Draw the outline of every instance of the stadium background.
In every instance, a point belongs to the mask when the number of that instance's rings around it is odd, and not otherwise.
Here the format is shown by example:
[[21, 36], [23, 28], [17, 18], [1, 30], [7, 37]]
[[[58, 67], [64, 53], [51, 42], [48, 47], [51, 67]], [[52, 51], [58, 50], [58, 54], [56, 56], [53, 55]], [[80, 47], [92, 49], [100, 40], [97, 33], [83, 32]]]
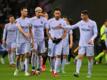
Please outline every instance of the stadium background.
[[6, 19], [9, 14], [12, 14], [16, 16], [17, 18], [19, 15], [19, 11], [20, 7], [25, 5], [26, 7], [27, 5], [30, 10], [29, 11], [30, 17], [33, 14], [35, 6], [39, 6], [38, 5], [43, 7], [46, 11], [50, 13], [51, 12], [53, 8], [58, 7], [60, 7], [62, 10], [63, 15], [65, 15], [72, 18], [74, 21], [78, 21], [80, 18], [80, 11], [86, 9], [89, 11], [92, 18], [97, 21], [98, 25], [101, 25], [106, 17], [107, 11], [106, 6], [107, 0], [0, 0], [0, 23], [2, 23], [6, 22]]

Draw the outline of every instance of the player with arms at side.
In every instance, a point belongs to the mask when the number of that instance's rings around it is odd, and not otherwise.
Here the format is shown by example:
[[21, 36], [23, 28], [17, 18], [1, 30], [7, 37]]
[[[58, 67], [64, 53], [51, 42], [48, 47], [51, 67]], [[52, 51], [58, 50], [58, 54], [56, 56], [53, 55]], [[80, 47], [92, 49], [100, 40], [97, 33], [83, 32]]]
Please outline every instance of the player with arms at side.
[[15, 54], [16, 45], [16, 41], [17, 29], [14, 16], [12, 15], [10, 15], [9, 18], [9, 23], [5, 25], [3, 36], [3, 44], [6, 48], [8, 52], [9, 62], [10, 62], [10, 66], [14, 66], [15, 64], [14, 60]]
[[16, 20], [16, 25], [18, 29], [17, 40], [17, 46], [16, 61], [16, 69], [14, 73], [14, 76], [17, 76], [18, 75], [19, 67], [19, 63], [20, 65], [22, 70], [25, 69], [25, 76], [29, 76], [30, 75], [28, 71], [28, 61], [30, 49], [30, 45], [31, 39], [30, 41], [31, 37], [31, 27], [30, 22], [28, 17], [27, 19], [28, 9], [26, 7], [22, 7], [21, 10], [21, 17]]

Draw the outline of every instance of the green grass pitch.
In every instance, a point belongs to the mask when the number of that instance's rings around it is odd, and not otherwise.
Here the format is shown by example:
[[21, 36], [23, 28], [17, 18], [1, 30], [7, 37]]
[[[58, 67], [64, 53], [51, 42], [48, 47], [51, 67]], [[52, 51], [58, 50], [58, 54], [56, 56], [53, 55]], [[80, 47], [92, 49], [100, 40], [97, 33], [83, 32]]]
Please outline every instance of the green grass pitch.
[[[25, 77], [23, 72], [20, 72], [18, 76], [16, 77], [13, 76], [13, 73], [15, 69], [11, 67], [10, 68], [7, 62], [5, 65], [2, 65], [0, 62], [0, 80], [107, 80], [107, 65], [105, 64], [94, 65], [93, 72], [93, 74], [92, 78], [88, 79], [86, 78], [87, 74], [87, 61], [88, 60], [84, 59], [83, 64], [81, 68], [80, 78], [79, 76], [79, 78], [75, 78], [73, 75], [73, 74], [75, 70], [75, 65], [73, 64], [73, 60], [72, 60], [70, 65], [66, 65], [65, 68], [66, 73], [64, 74], [60, 73], [59, 76], [60, 77], [54, 78], [49, 71], [49, 65], [47, 60], [47, 68], [46, 72], [42, 72], [39, 76], [35, 76], [37, 75], [33, 76]], [[31, 66], [30, 67], [31, 69]]]

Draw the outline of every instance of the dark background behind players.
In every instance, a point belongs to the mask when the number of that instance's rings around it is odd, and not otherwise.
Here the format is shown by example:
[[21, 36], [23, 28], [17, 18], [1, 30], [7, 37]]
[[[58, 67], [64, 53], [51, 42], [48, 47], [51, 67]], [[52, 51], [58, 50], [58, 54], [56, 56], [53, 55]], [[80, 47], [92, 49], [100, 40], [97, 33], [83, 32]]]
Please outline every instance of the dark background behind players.
[[72, 17], [74, 21], [74, 22], [79, 20], [80, 19], [79, 16], [80, 11], [85, 9], [89, 11], [91, 13], [91, 17], [96, 21], [97, 21], [97, 24], [100, 25], [102, 24], [104, 19], [106, 18], [107, 10], [105, 6], [107, 2], [107, 0], [102, 0], [104, 1], [100, 0], [0, 0], [0, 22], [6, 22], [6, 16], [12, 13], [14, 15], [17, 17], [20, 7], [26, 5], [24, 6], [28, 6], [30, 10], [29, 10], [31, 15], [33, 14], [35, 6], [39, 6], [38, 5], [43, 7], [48, 13], [52, 12], [52, 9], [56, 7], [61, 7], [64, 15], [69, 16], [67, 17]]

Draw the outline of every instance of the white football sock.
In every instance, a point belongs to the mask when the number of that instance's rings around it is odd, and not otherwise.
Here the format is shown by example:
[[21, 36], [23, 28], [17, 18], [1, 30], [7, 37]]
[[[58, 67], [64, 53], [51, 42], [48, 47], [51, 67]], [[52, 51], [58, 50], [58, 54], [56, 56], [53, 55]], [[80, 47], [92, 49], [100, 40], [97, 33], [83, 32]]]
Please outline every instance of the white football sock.
[[55, 59], [53, 58], [54, 59], [50, 58], [50, 65], [52, 70], [54, 70], [55, 63]]
[[76, 73], [79, 73], [80, 71], [81, 66], [82, 62], [80, 59], [78, 59], [76, 65]]
[[13, 64], [13, 58], [12, 53], [10, 53], [8, 54], [9, 64]]
[[34, 54], [32, 54], [31, 63], [32, 63], [32, 67], [35, 67], [36, 63], [35, 60], [36, 62], [36, 55]]
[[88, 74], [91, 75], [92, 73], [93, 64], [93, 60], [89, 61], [88, 62]]
[[62, 66], [61, 70], [64, 71], [64, 68], [66, 63], [66, 59], [63, 59], [62, 61], [61, 68]]
[[14, 64], [14, 54], [16, 53], [12, 52], [11, 53], [11, 63]]
[[37, 60], [36, 61], [37, 65], [37, 69], [40, 69], [40, 56], [37, 56]]
[[60, 58], [56, 58], [55, 62], [54, 73], [57, 73], [57, 71], [61, 63], [61, 59]]
[[28, 72], [28, 58], [25, 58], [25, 63], [24, 61], [25, 65], [25, 72]]

